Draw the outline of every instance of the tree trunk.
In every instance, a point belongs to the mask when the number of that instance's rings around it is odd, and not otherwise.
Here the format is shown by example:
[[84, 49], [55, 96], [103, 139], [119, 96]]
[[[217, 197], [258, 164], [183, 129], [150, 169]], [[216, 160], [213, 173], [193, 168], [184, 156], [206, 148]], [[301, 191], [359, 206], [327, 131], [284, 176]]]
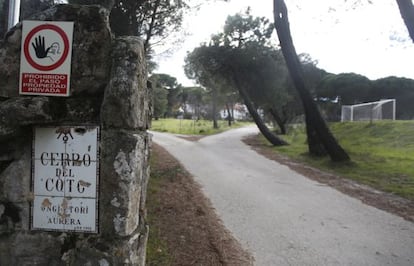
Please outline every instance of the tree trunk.
[[150, 44], [150, 40], [153, 34], [153, 31], [156, 20], [157, 11], [160, 4], [160, 0], [157, 0], [157, 1], [154, 6], [154, 8], [152, 12], [151, 19], [147, 33], [145, 37], [144, 46], [145, 52], [148, 53], [148, 51]]
[[412, 0], [396, 0], [400, 11], [401, 17], [402, 17], [407, 28], [410, 36], [413, 42], [414, 42], [414, 6], [412, 2]]
[[286, 133], [286, 127], [284, 122], [281, 118], [277, 112], [274, 108], [269, 108], [269, 112], [272, 116], [275, 121], [279, 127], [281, 132], [281, 134], [285, 135]]
[[327, 152], [333, 161], [346, 161], [351, 160], [345, 151], [338, 143], [330, 131], [322, 117], [310, 93], [306, 87], [301, 66], [291, 37], [289, 25], [287, 8], [285, 4], [284, 0], [274, 0], [274, 16], [275, 24], [281, 47], [289, 72], [303, 104], [306, 118], [306, 122], [309, 153], [320, 156]]
[[228, 115], [227, 117], [228, 121], [228, 126], [231, 127], [233, 118], [231, 114], [231, 112], [230, 107], [228, 101], [226, 104], [226, 107]]
[[237, 76], [233, 74], [234, 78], [234, 81], [237, 88], [246, 105], [249, 112], [256, 124], [260, 131], [264, 136], [272, 145], [277, 146], [288, 145], [288, 143], [281, 139], [270, 131], [261, 118], [256, 109], [253, 103], [247, 93], [242, 86], [237, 78]]
[[216, 112], [217, 114], [217, 93], [216, 89], [213, 89], [212, 92], [212, 101], [213, 99], [212, 108], [213, 106], [212, 110], [213, 126], [214, 129], [218, 129], [217, 117]]
[[[136, 13], [138, 9], [140, 4], [138, 2], [140, 1], [138, 1], [132, 5], [129, 10], [127, 8], [127, 10], [129, 17], [130, 22], [129, 25], [129, 29], [128, 31], [130, 36], [137, 36], [139, 35], [138, 30], [139, 25], [137, 20], [136, 17]], [[145, 47], [144, 45], [145, 53], [146, 51]]]

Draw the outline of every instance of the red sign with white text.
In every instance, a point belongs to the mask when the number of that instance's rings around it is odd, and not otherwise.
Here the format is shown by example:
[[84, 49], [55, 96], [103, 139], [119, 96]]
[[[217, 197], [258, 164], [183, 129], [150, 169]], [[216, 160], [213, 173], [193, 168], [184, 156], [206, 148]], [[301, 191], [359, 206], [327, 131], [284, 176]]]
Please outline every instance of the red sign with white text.
[[24, 93], [30, 93], [53, 94], [62, 94], [66, 95], [68, 90], [68, 75], [62, 74], [46, 74], [26, 73], [22, 73], [22, 78], [21, 91]]
[[19, 92], [23, 95], [65, 96], [69, 96], [70, 88], [71, 54], [72, 48], [73, 22], [28, 21], [23, 21], [22, 38], [22, 46], [20, 70], [20, 81]]

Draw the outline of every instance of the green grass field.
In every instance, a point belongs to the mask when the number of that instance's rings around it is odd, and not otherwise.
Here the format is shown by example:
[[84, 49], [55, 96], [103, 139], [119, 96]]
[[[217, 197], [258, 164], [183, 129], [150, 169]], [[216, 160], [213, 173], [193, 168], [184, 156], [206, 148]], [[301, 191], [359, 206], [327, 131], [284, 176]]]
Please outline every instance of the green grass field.
[[371, 186], [381, 190], [397, 194], [404, 197], [414, 200], [414, 121], [379, 121], [373, 123], [363, 122], [334, 123], [330, 125], [331, 130], [340, 143], [350, 155], [352, 162], [344, 164], [330, 162], [329, 158], [313, 158], [307, 155], [307, 147], [305, 134], [303, 125], [291, 129], [289, 135], [282, 137], [289, 142], [289, 146], [273, 148], [278, 152], [285, 154], [292, 158], [318, 168], [326, 170]]
[[195, 135], [209, 135], [219, 133], [228, 130], [228, 129], [240, 127], [245, 125], [252, 124], [249, 122], [238, 122], [234, 123], [231, 127], [228, 126], [227, 121], [221, 120], [218, 121], [219, 129], [213, 129], [213, 122], [206, 120], [198, 120], [198, 121], [187, 119], [160, 119], [158, 120], [153, 120], [152, 123], [151, 130], [162, 132], [167, 132], [176, 134]]

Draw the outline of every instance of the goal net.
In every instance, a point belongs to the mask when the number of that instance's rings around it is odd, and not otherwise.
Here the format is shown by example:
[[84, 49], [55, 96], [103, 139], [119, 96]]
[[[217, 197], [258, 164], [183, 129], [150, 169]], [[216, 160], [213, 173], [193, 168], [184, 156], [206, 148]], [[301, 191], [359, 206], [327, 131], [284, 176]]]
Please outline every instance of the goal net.
[[388, 99], [384, 100], [380, 100], [380, 101], [364, 103], [352, 105], [342, 105], [341, 120], [342, 122], [347, 121], [363, 121], [382, 120], [386, 119], [395, 120], [396, 107], [396, 103], [395, 99]]

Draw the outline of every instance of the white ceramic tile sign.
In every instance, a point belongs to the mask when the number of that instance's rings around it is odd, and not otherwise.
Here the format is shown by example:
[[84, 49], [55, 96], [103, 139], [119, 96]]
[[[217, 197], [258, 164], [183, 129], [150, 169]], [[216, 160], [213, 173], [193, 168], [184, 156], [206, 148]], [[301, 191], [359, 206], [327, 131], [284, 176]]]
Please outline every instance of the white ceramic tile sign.
[[98, 196], [99, 174], [99, 126], [61, 126], [59, 127], [35, 127], [34, 132], [34, 138], [32, 158], [32, 184], [34, 199], [32, 206], [32, 219], [31, 224], [33, 230], [44, 230], [98, 233]]
[[67, 96], [69, 95], [72, 47], [73, 32], [74, 22], [35, 21], [23, 20], [21, 51], [19, 89], [19, 93], [23, 95]]

